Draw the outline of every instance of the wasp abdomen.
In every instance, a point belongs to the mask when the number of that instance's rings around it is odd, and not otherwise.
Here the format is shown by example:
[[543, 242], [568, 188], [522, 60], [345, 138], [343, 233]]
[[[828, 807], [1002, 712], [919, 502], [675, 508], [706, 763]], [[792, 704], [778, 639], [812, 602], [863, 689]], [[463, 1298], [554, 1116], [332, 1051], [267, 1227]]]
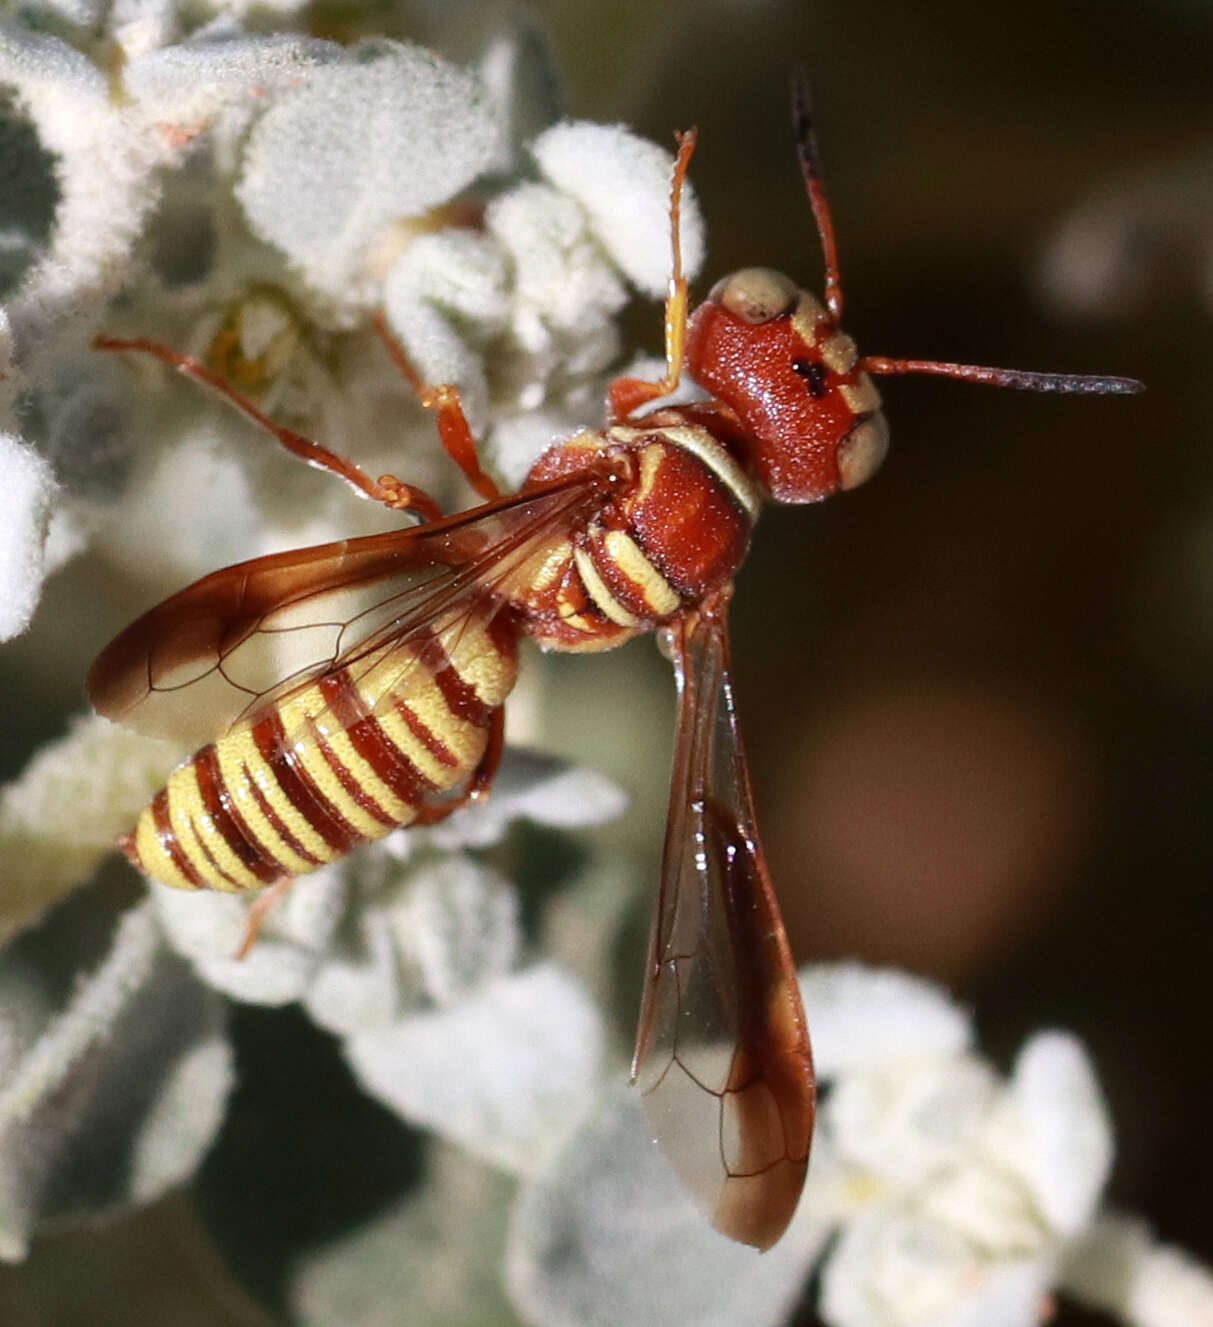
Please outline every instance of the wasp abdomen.
[[349, 663], [257, 716], [242, 722], [177, 768], [141, 816], [123, 847], [139, 869], [163, 883], [185, 889], [256, 890], [282, 878], [307, 873], [400, 826], [438, 819], [455, 809], [486, 752], [495, 715], [514, 684], [516, 635], [511, 624], [481, 613], [451, 628], [449, 645], [435, 635], [396, 648], [379, 662]]

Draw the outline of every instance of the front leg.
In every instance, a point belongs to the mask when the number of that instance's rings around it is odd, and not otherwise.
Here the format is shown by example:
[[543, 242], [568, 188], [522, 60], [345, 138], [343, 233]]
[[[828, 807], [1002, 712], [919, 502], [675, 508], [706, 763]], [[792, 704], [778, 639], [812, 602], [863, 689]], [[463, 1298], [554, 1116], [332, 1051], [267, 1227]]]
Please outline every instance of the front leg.
[[324, 446], [269, 418], [247, 397], [224, 378], [193, 357], [173, 350], [164, 344], [145, 338], [121, 338], [99, 335], [93, 341], [94, 348], [114, 351], [133, 350], [152, 355], [185, 375], [213, 389], [289, 451], [317, 468], [333, 473], [347, 482], [361, 495], [381, 503], [393, 510], [413, 511], [426, 523], [442, 517], [441, 507], [426, 491], [388, 474], [374, 479], [354, 463]]

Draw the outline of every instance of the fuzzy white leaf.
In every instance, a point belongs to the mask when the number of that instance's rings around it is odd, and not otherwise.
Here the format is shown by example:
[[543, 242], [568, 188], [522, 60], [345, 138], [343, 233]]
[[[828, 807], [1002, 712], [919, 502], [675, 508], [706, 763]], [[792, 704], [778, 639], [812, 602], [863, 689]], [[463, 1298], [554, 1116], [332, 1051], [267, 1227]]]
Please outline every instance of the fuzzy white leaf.
[[614, 267], [605, 259], [601, 246], [589, 228], [585, 213], [575, 200], [550, 187], [538, 184], [525, 184], [496, 199], [486, 211], [485, 226], [510, 256], [513, 280], [513, 332], [525, 349], [538, 352], [548, 345], [553, 331], [580, 333], [605, 321], [625, 304], [628, 294]]
[[340, 945], [331, 949], [303, 995], [304, 1006], [316, 1024], [338, 1035], [347, 1035], [389, 1023], [401, 1013], [405, 1005], [393, 922], [389, 908], [366, 905], [357, 914], [359, 936], [357, 947]]
[[0, 859], [4, 860], [3, 903], [0, 912], [0, 939], [11, 934], [89, 876], [161, 784], [182, 753], [170, 744], [139, 735], [99, 718], [76, 719], [66, 736], [42, 748], [18, 779], [0, 790]]
[[128, 62], [168, 44], [180, 35], [181, 25], [174, 0], [114, 0], [112, 5], [98, 6], [97, 20], [104, 20], [108, 35], [117, 45]]
[[128, 913], [120, 922], [108, 958], [77, 993], [68, 1009], [40, 1036], [18, 1068], [10, 1072], [0, 1093], [0, 1125], [9, 1127], [27, 1123], [44, 1096], [59, 1091], [77, 1058], [102, 1037], [148, 978], [159, 951], [159, 938], [148, 906], [144, 905]]
[[626, 794], [612, 780], [594, 770], [571, 765], [557, 757], [523, 748], [509, 748], [489, 796], [461, 810], [459, 814], [428, 831], [430, 843], [439, 848], [482, 847], [498, 841], [511, 821], [523, 817], [556, 828], [570, 828], [603, 823], [622, 813], [627, 803]]
[[425, 996], [440, 1005], [448, 1004], [509, 973], [517, 959], [522, 939], [517, 891], [503, 877], [464, 855], [444, 859], [420, 871], [391, 912], [400, 953], [418, 969]]
[[518, 489], [542, 452], [555, 441], [570, 436], [589, 422], [570, 413], [552, 410], [530, 410], [517, 413], [499, 413], [494, 425], [491, 438], [492, 452], [496, 469], [509, 489]]
[[506, 1269], [508, 1290], [521, 1317], [537, 1327], [613, 1327], [620, 1323], [661, 1323], [665, 1327], [758, 1327], [783, 1323], [801, 1291], [831, 1227], [807, 1204], [803, 1203], [786, 1236], [764, 1255], [731, 1241], [712, 1230], [653, 1141], [636, 1092], [621, 1087], [569, 1141], [541, 1174], [523, 1186], [513, 1218]]
[[221, 1126], [228, 1096], [235, 1079], [234, 1055], [227, 1040], [217, 1029], [184, 1052], [176, 1062], [161, 1066], [165, 1079], [133, 1146], [129, 1160], [129, 1194], [134, 1203], [148, 1203], [189, 1178]]
[[106, 956], [77, 986], [63, 1008], [48, 1018], [7, 1066], [0, 1094], [0, 1258], [23, 1257], [31, 1233], [42, 1218], [86, 1215], [132, 1201], [148, 1201], [191, 1174], [217, 1128], [232, 1079], [231, 1056], [222, 1035], [222, 1007], [190, 980], [183, 966], [165, 954], [150, 904], [145, 903], [121, 917]]
[[199, 977], [208, 985], [242, 1002], [278, 1006], [303, 997], [319, 971], [332, 937], [346, 906], [346, 887], [339, 870], [320, 870], [296, 881], [287, 896], [270, 909], [258, 940], [247, 957], [236, 957], [246, 934], [248, 911], [253, 902], [247, 897], [210, 891], [195, 893], [158, 885], [153, 887], [153, 898], [167, 938], [174, 949], [190, 961]]
[[[615, 264], [639, 290], [656, 298], [664, 295], [671, 271], [669, 200], [673, 155], [619, 126], [607, 126], [584, 122], [568, 122], [554, 126], [535, 141], [531, 149], [543, 175], [556, 187], [579, 202], [589, 218], [591, 227]], [[682, 249], [684, 273], [691, 280], [698, 272], [704, 257], [704, 226], [695, 193], [687, 181], [682, 198]]]
[[546, 29], [538, 17], [512, 6], [504, 10], [507, 18], [502, 30], [489, 38], [479, 62], [480, 76], [494, 101], [511, 146], [511, 158], [516, 156], [522, 144], [553, 123], [560, 115], [564, 102], [561, 74], [555, 63]]
[[199, 122], [242, 101], [253, 104], [300, 83], [314, 66], [340, 59], [342, 48], [336, 43], [284, 34], [265, 36], [244, 36], [233, 39], [196, 39], [152, 51], [129, 61], [123, 72], [123, 85], [130, 96], [159, 121], [178, 124], [183, 132], [197, 133]]
[[1112, 1212], [1102, 1217], [1068, 1247], [1063, 1270], [1065, 1288], [1085, 1304], [1133, 1327], [1209, 1327], [1213, 1322], [1213, 1271], [1175, 1247], [1159, 1244], [1145, 1223]]
[[513, 1185], [504, 1177], [451, 1147], [435, 1146], [428, 1151], [425, 1186], [335, 1242], [299, 1256], [288, 1293], [293, 1320], [307, 1327], [333, 1327], [337, 1324], [356, 1324], [360, 1327], [435, 1327], [439, 1324], [499, 1324], [504, 1327], [499, 1267]]
[[921, 1187], [917, 1195], [924, 1215], [961, 1233], [993, 1260], [1008, 1261], [1037, 1256], [1055, 1244], [1032, 1199], [1032, 1195], [1017, 1175], [1003, 1171], [978, 1154], [959, 1158], [957, 1164]]
[[12, 86], [19, 104], [29, 112], [43, 148], [57, 157], [60, 192], [51, 242], [28, 271], [8, 310], [16, 356], [24, 372], [33, 376], [52, 359], [69, 327], [82, 323], [116, 292], [129, 269], [133, 244], [147, 213], [158, 197], [157, 170], [182, 151], [184, 144], [148, 129], [114, 106], [106, 76], [83, 55], [53, 37], [0, 25], [0, 83]]
[[424, 382], [433, 385], [452, 384], [460, 389], [463, 407], [474, 434], [482, 433], [488, 421], [488, 390], [483, 362], [468, 337], [472, 329], [481, 340], [502, 325], [508, 310], [504, 259], [498, 247], [488, 239], [462, 230], [417, 237], [388, 271], [381, 296], [389, 323]]
[[819, 1309], [829, 1327], [1038, 1327], [1040, 1306], [1050, 1284], [1052, 1265], [1046, 1258], [989, 1263], [966, 1237], [945, 1223], [933, 1222], [914, 1208], [880, 1206], [850, 1220], [824, 1265]]
[[1059, 1234], [1071, 1234], [1082, 1228], [1090, 1218], [1110, 1172], [1114, 1146], [1106, 1108], [1090, 1059], [1078, 1039], [1063, 1032], [1043, 1032], [1032, 1037], [1018, 1055], [1007, 1095], [990, 1121], [982, 1150], [1001, 1168], [1021, 1176], [1044, 1220]]
[[112, 501], [120, 490], [128, 468], [132, 450], [131, 439], [124, 428], [124, 399], [127, 387], [118, 364], [110, 357], [90, 352], [82, 354], [61, 354], [39, 383], [38, 398], [43, 421], [39, 449], [50, 459], [66, 493], [103, 504]]
[[356, 283], [369, 245], [388, 224], [401, 217], [419, 215], [450, 198], [500, 161], [503, 141], [490, 99], [475, 76], [418, 47], [377, 40], [349, 49], [344, 60], [315, 69], [302, 85], [283, 95], [255, 125], [248, 144], [243, 176], [236, 190], [253, 230], [283, 250], [316, 288], [339, 300], [358, 297]]
[[[465, 230], [451, 230], [418, 236], [407, 246], [385, 278], [383, 296], [390, 318], [395, 308], [426, 300], [465, 321], [490, 330], [503, 324], [507, 311], [506, 262], [500, 248], [490, 238]], [[407, 326], [402, 320], [396, 323], [400, 335], [407, 334]], [[426, 372], [429, 381], [448, 381]]]
[[603, 1034], [599, 1014], [581, 986], [553, 964], [543, 964], [482, 987], [475, 995], [441, 1009], [348, 1037], [344, 1051], [360, 1083], [369, 1093], [410, 1122], [428, 1127], [495, 1165], [521, 1173], [532, 1172], [585, 1111], [602, 1054]]
[[424, 382], [433, 385], [452, 385], [459, 389], [463, 409], [474, 436], [482, 435], [489, 417], [488, 387], [482, 359], [442, 310], [427, 300], [414, 300], [397, 290], [391, 290], [386, 298], [389, 320], [406, 353]]
[[822, 1120], [840, 1157], [886, 1185], [905, 1190], [925, 1182], [946, 1167], [962, 1163], [977, 1140], [996, 1099], [999, 1085], [992, 1071], [973, 1057], [895, 1062], [883, 1071], [839, 1075], [823, 1106]]
[[869, 1068], [882, 1068], [897, 1059], [955, 1055], [971, 1045], [972, 1033], [969, 1016], [937, 985], [902, 972], [870, 969], [851, 963], [813, 965], [800, 970], [802, 996], [811, 1028], [815, 1064], [822, 1079]]
[[44, 552], [49, 511], [58, 487], [48, 462], [14, 436], [0, 432], [0, 640], [6, 640], [20, 633], [28, 626], [40, 597], [44, 568]]

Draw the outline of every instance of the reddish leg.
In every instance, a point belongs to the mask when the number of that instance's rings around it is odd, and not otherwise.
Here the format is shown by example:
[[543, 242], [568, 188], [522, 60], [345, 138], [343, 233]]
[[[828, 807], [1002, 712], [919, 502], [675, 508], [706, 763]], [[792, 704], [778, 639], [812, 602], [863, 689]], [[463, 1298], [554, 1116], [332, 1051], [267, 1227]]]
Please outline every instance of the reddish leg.
[[399, 341], [388, 327], [383, 311], [375, 315], [374, 324], [396, 366], [413, 388], [423, 406], [435, 412], [442, 445], [479, 495], [490, 502], [500, 496], [500, 490], [494, 481], [481, 467], [474, 436], [463, 411], [457, 387], [447, 384], [432, 387], [425, 384]]
[[633, 378], [619, 377], [612, 382], [608, 390], [608, 407], [612, 422], [622, 422], [639, 407], [676, 390], [681, 378], [688, 311], [688, 284], [682, 270], [680, 228], [681, 199], [684, 182], [697, 139], [697, 128], [676, 135], [679, 148], [671, 184], [670, 209], [672, 268], [665, 308], [665, 337], [666, 375], [656, 383]]
[[245, 934], [234, 957], [238, 960], [244, 960], [255, 945], [266, 917], [273, 907], [285, 897], [294, 882], [295, 877], [288, 876], [269, 886], [255, 898], [247, 913]]
[[150, 354], [189, 377], [216, 390], [242, 413], [275, 438], [289, 451], [317, 468], [329, 471], [343, 479], [361, 495], [382, 503], [392, 509], [414, 511], [426, 522], [441, 518], [441, 510], [433, 498], [421, 488], [406, 484], [391, 474], [374, 479], [352, 462], [298, 433], [271, 420], [250, 400], [219, 375], [194, 358], [177, 352], [162, 344], [145, 338], [121, 338], [99, 335], [93, 341], [94, 348], [106, 350], [133, 350]]

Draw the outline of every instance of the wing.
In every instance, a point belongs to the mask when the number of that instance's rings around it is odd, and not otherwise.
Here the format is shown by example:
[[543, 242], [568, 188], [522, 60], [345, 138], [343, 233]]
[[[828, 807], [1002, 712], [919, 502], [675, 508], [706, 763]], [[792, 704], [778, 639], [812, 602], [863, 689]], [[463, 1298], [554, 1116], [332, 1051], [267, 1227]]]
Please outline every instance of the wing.
[[87, 682], [89, 697], [98, 712], [154, 735], [205, 741], [337, 667], [356, 659], [374, 663], [412, 633], [457, 634], [473, 605], [498, 589], [555, 534], [589, 517], [605, 500], [601, 474], [589, 470], [431, 524], [261, 557], [210, 574], [150, 610], [117, 636], [93, 663]]
[[670, 627], [662, 644], [674, 663], [679, 699], [675, 764], [659, 895], [653, 927], [633, 1070], [654, 1132], [678, 1172], [722, 1234], [765, 1250], [781, 1236], [795, 1210], [805, 1175], [815, 1110], [815, 1089], [810, 1050], [794, 966], [755, 826], [748, 772], [734, 714], [724, 600]]

